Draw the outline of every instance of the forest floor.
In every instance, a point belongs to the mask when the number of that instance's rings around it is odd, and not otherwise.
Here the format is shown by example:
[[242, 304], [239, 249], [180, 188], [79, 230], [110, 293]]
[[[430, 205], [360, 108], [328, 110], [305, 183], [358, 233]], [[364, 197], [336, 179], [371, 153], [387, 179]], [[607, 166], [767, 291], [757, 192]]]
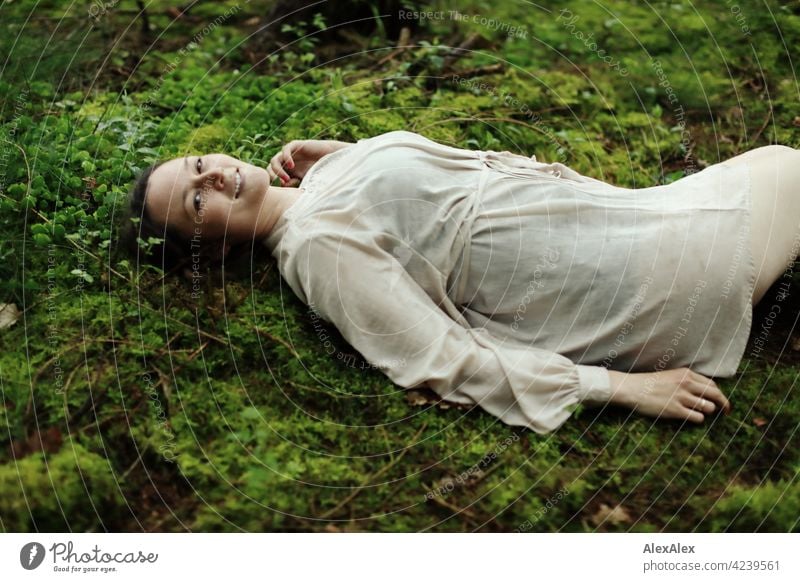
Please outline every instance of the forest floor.
[[142, 15], [133, 3], [5, 2], [0, 10], [3, 54], [11, 55], [1, 74], [0, 225], [8, 235], [0, 241], [0, 303], [16, 304], [21, 313], [15, 324], [0, 328], [0, 531], [799, 531], [800, 509], [800, 399], [795, 386], [800, 370], [796, 325], [800, 281], [790, 269], [755, 310], [751, 339], [737, 376], [717, 381], [734, 406], [730, 416], [710, 416], [701, 427], [634, 416], [623, 410], [579, 408], [561, 428], [548, 436], [505, 425], [487, 413], [431, 401], [428, 394], [403, 391], [361, 360], [334, 330], [320, 325], [280, 278], [273, 259], [262, 249], [209, 278], [198, 300], [187, 283], [110, 252], [132, 180], [154, 160], [217, 150], [263, 166], [287, 140], [311, 138], [351, 141], [402, 128], [463, 148], [505, 150], [562, 162], [588, 175], [627, 187], [666, 183], [749, 149], [775, 142], [800, 148], [800, 103], [796, 73], [800, 35], [799, 2], [634, 3], [618, 0], [537, 6], [524, 2], [463, 1], [457, 11], [430, 3], [406, 2], [427, 15], [399, 14], [396, 2], [352, 2], [368, 17], [358, 25], [337, 25], [335, 8], [270, 22], [261, 7], [229, 0], [195, 4], [185, 13], [166, 0], [151, 1]]

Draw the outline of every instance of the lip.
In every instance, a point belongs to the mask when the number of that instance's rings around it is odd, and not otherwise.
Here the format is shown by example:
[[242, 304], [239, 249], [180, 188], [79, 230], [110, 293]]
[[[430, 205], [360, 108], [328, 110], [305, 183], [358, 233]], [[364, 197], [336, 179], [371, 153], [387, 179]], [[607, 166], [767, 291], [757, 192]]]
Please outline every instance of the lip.
[[245, 184], [245, 180], [244, 176], [237, 167], [236, 173], [239, 177], [239, 185], [238, 192], [236, 188], [234, 190], [234, 194], [233, 199], [239, 199], [244, 191]]

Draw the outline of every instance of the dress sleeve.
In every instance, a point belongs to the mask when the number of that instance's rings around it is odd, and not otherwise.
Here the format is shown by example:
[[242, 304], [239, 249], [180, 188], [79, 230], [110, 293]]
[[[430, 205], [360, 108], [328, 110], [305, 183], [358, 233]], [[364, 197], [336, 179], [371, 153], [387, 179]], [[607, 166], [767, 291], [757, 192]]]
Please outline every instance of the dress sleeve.
[[307, 235], [284, 267], [284, 275], [299, 297], [323, 319], [335, 325], [344, 338], [369, 362], [380, 369], [396, 384], [407, 389], [425, 385], [445, 400], [478, 405], [507, 424], [526, 427], [543, 434], [556, 429], [568, 419], [578, 402], [600, 403], [608, 401], [610, 392], [608, 371], [602, 367], [577, 365], [564, 356], [517, 342], [501, 341], [483, 329], [465, 328], [448, 316], [413, 279], [392, 254], [363, 240], [342, 239], [338, 234]]

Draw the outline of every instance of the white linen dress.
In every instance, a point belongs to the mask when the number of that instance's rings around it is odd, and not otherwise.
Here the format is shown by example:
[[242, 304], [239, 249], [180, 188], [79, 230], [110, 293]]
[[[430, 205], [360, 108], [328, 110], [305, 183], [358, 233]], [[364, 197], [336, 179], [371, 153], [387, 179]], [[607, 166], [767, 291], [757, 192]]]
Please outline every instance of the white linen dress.
[[703, 375], [726, 377], [735, 374], [750, 332], [755, 274], [750, 246], [750, 178], [748, 166], [717, 164], [667, 185], [633, 189], [618, 187], [580, 174], [562, 163], [545, 163], [509, 152], [475, 151], [446, 146], [409, 131], [394, 131], [363, 140], [321, 158], [301, 181], [302, 194], [263, 240], [292, 291], [319, 316], [331, 323], [362, 356], [401, 387], [427, 386], [445, 400], [479, 406], [506, 423], [546, 434], [562, 425], [579, 402], [594, 405], [609, 401], [609, 368], [629, 372], [656, 371], [686, 366]]

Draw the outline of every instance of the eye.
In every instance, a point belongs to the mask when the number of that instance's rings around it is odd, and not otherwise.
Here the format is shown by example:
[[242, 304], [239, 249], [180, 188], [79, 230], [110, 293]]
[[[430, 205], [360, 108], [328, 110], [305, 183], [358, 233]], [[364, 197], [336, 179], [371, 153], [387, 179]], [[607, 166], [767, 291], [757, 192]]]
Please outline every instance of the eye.
[[197, 212], [199, 212], [199, 206], [201, 202], [201, 193], [200, 191], [196, 191], [193, 201], [194, 203], [194, 207]]
[[198, 173], [201, 173], [202, 171], [202, 157], [198, 157], [196, 164], [196, 166]]

